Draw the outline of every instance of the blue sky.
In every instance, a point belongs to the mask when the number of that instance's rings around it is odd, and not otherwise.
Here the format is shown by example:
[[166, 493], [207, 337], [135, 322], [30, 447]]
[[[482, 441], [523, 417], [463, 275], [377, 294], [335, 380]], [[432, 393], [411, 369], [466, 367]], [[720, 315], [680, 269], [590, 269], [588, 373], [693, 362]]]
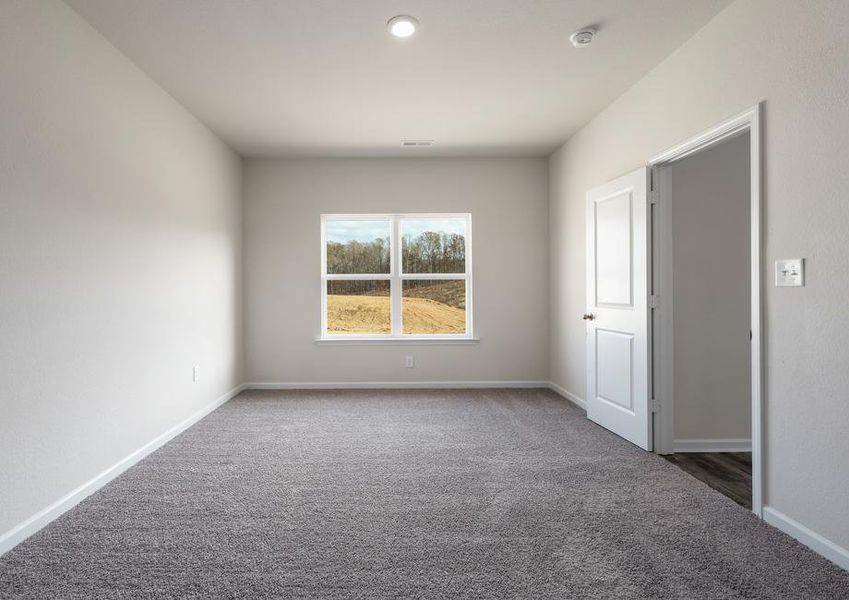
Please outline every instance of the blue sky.
[[379, 238], [388, 238], [390, 235], [390, 221], [354, 220], [328, 220], [326, 223], [326, 237], [328, 242], [346, 243], [350, 241], [357, 240], [361, 242], [367, 243]]
[[[367, 243], [379, 238], [387, 238], [390, 234], [390, 220], [335, 220], [331, 219], [326, 222], [326, 234], [328, 242], [346, 243], [353, 240]], [[461, 218], [447, 218], [445, 219], [406, 219], [401, 221], [402, 235], [415, 237], [426, 231], [465, 234], [465, 221]]]
[[434, 231], [442, 233], [454, 233], [464, 235], [465, 231], [465, 221], [461, 218], [450, 218], [448, 219], [410, 219], [401, 221], [401, 228], [402, 236], [409, 237], [416, 237], [427, 231]]

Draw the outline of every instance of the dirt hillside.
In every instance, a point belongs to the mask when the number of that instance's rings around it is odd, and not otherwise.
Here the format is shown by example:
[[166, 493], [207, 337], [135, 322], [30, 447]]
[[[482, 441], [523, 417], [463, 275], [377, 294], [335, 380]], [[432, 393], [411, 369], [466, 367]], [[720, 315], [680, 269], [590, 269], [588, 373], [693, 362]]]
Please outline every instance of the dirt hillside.
[[[329, 333], [389, 333], [391, 329], [390, 316], [390, 299], [386, 296], [327, 295], [327, 320]], [[425, 298], [406, 297], [403, 302], [403, 312], [404, 334], [425, 334], [436, 333], [461, 334], [465, 332], [465, 310]]]

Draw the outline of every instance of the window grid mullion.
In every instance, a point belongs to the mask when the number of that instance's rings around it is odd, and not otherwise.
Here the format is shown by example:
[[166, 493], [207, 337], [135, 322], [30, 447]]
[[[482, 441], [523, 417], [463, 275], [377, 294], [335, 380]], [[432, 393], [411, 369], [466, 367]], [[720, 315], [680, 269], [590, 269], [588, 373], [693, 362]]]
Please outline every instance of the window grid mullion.
[[465, 273], [454, 274], [452, 273], [416, 273], [414, 274], [410, 273], [408, 274], [404, 274], [399, 277], [403, 280], [468, 280], [469, 275]]
[[327, 281], [338, 280], [391, 280], [391, 274], [383, 273], [385, 274], [327, 274], [323, 275], [323, 279]]
[[399, 219], [397, 215], [392, 217], [391, 224], [390, 257], [390, 270], [391, 280], [390, 287], [391, 309], [391, 337], [401, 337], [403, 330], [402, 299], [401, 301], [402, 285], [399, 275], [401, 268], [401, 251]]

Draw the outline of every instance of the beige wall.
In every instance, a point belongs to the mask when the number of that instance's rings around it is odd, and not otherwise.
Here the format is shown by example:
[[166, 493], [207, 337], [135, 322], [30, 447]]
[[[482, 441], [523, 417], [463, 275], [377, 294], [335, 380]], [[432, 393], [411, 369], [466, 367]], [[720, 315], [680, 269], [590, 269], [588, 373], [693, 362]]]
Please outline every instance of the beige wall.
[[[846, 517], [846, 499], [849, 495], [849, 436], [846, 429], [849, 422], [849, 332], [847, 248], [849, 225], [849, 169], [845, 168], [849, 150], [849, 27], [849, 3], [839, 0], [738, 0], [593, 120], [550, 158], [551, 314], [551, 373], [554, 381], [582, 397], [585, 390], [584, 326], [580, 316], [585, 307], [585, 194], [588, 189], [645, 164], [648, 159], [760, 101], [765, 101], [765, 316], [766, 404], [765, 409], [766, 503], [844, 547], [849, 547], [849, 521]], [[807, 257], [807, 285], [802, 288], [773, 288], [772, 263], [777, 258]]]
[[[240, 161], [232, 152], [61, 1], [8, 0], [0, 5], [0, 300], [0, 536], [135, 451], [242, 381], [240, 317]], [[201, 366], [201, 382], [192, 384], [192, 365]]]
[[751, 439], [750, 317], [750, 137], [747, 133], [668, 166], [669, 172], [673, 236], [674, 402], [674, 439]]
[[[245, 281], [247, 381], [258, 382], [507, 381], [548, 380], [548, 294], [547, 163], [545, 159], [410, 159], [245, 160]], [[396, 212], [471, 212], [473, 225], [474, 299], [475, 334], [481, 339], [477, 346], [322, 346], [314, 343], [320, 332], [320, 213], [392, 213]], [[404, 356], [414, 355], [417, 367], [405, 369]]]

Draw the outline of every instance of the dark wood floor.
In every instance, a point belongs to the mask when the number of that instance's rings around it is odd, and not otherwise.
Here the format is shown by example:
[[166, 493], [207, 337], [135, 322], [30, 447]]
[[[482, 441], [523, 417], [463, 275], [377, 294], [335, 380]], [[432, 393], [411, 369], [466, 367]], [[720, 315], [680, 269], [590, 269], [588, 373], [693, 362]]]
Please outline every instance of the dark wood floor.
[[746, 508], [751, 508], [752, 484], [752, 464], [751, 453], [739, 452], [737, 453], [683, 453], [664, 455], [665, 459]]

